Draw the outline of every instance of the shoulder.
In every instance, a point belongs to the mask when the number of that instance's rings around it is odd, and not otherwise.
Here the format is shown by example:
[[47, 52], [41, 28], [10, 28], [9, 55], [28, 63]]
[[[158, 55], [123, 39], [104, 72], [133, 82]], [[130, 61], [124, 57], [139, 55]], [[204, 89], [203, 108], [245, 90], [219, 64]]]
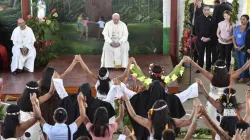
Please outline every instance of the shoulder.
[[197, 21], [199, 21], [202, 17], [203, 19], [203, 15], [201, 15], [197, 17], [196, 20]]
[[31, 28], [26, 25], [27, 30], [32, 31], [33, 31]]
[[118, 126], [118, 124], [116, 122], [112, 124], [109, 124], [109, 127], [111, 132], [115, 132], [117, 130]]
[[17, 27], [12, 31], [15, 32], [16, 32], [20, 29], [19, 26]]
[[128, 26], [122, 21], [120, 21], [120, 25], [121, 24], [124, 26]]

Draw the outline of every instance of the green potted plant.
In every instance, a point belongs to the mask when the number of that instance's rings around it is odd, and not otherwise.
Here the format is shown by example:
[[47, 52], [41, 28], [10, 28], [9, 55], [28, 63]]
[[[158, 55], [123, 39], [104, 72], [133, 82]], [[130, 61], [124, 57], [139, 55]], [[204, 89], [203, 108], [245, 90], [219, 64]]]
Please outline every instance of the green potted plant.
[[[8, 98], [8, 96], [5, 97], [4, 102], [1, 101], [1, 99], [3, 92], [4, 87], [3, 83], [3, 79], [1, 77], [0, 80], [0, 130], [2, 130], [2, 127], [4, 119], [6, 113], [5, 108], [5, 104], [2, 103], [7, 102]], [[1, 131], [0, 134], [1, 136]]]

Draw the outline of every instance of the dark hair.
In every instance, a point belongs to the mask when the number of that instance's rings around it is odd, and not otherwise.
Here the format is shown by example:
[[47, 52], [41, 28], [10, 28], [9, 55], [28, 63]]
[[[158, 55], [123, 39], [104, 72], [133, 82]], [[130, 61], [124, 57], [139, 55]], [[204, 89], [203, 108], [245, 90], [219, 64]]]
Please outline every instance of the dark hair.
[[[5, 117], [3, 125], [3, 131], [2, 135], [5, 139], [10, 138], [16, 137], [16, 128], [20, 123], [19, 118], [20, 114], [12, 115], [8, 115], [8, 113]], [[12, 104], [7, 107], [7, 111], [5, 112], [10, 113], [19, 113], [20, 111], [20, 109], [18, 105], [17, 105]]]
[[249, 16], [245, 14], [241, 16], [241, 18], [244, 17], [247, 19], [248, 23], [247, 22], [247, 26], [245, 30], [246, 31], [248, 29], [249, 25]]
[[30, 99], [30, 93], [36, 93], [37, 97], [41, 96], [40, 95], [40, 93], [38, 87], [38, 83], [35, 81], [31, 81], [27, 83], [25, 88], [22, 94], [19, 99], [18, 98], [17, 105], [21, 108], [19, 109], [25, 112], [33, 112], [33, 110]]
[[247, 130], [250, 126], [247, 122], [243, 121], [240, 121], [236, 123], [236, 129], [240, 129], [238, 130], [242, 129], [243, 131]]
[[105, 134], [110, 134], [106, 132], [109, 132], [109, 118], [107, 109], [104, 107], [99, 107], [95, 112], [94, 117], [93, 124], [91, 128], [90, 129], [91, 132], [97, 137], [104, 137], [107, 135]]
[[[213, 86], [218, 87], [228, 87], [230, 83], [230, 74], [228, 72], [228, 70], [227, 70], [225, 61], [221, 60], [217, 60], [215, 64], [215, 66], [213, 74], [214, 75], [212, 80], [211, 83]], [[225, 67], [223, 68], [218, 68], [220, 67]]]
[[[230, 88], [226, 88], [224, 91], [224, 93], [221, 97], [221, 103], [224, 104], [222, 103], [227, 103], [228, 98], [228, 94], [229, 90], [231, 90], [232, 95], [233, 94], [237, 91], [236, 90], [232, 88], [230, 89]], [[233, 105], [230, 107], [237, 108], [237, 103], [236, 96], [230, 96], [229, 103], [230, 103]]]
[[102, 15], [100, 18], [103, 22], [104, 18]]
[[[153, 129], [154, 129], [154, 139], [159, 140], [161, 140], [162, 134], [162, 133], [165, 129], [166, 125], [168, 125], [169, 129], [175, 129], [175, 127], [176, 127], [174, 122], [170, 116], [169, 115], [169, 111], [168, 107], [166, 107], [158, 111], [153, 111], [153, 113], [151, 117]], [[153, 109], [157, 109], [162, 107], [168, 104], [163, 100], [158, 100], [158, 102], [157, 100], [153, 106]]]
[[232, 12], [228, 10], [225, 10], [223, 13], [223, 17], [225, 13], [226, 14], [230, 16], [230, 24], [232, 24]]
[[61, 108], [56, 109], [54, 113], [54, 117], [58, 124], [59, 123], [63, 123], [67, 118], [67, 111], [63, 108], [59, 107]]
[[89, 137], [85, 136], [80, 136], [80, 137], [76, 139], [78, 140], [91, 140]]
[[99, 75], [98, 77], [100, 84], [97, 88], [97, 90], [100, 94], [105, 95], [107, 95], [110, 89], [110, 87], [109, 82], [112, 80], [108, 77], [107, 79], [102, 80], [100, 77], [104, 77], [107, 73], [108, 71], [109, 70], [103, 67], [101, 67], [99, 71]]
[[[54, 123], [54, 120], [52, 115], [50, 114], [53, 114], [55, 110], [59, 107], [60, 98], [58, 94], [56, 93], [52, 95], [47, 101], [40, 105], [41, 109], [42, 116], [47, 123], [51, 125], [55, 124]], [[52, 77], [55, 71], [55, 69], [51, 67], [46, 67], [43, 72], [42, 77], [40, 83], [41, 96], [42, 96], [49, 92], [51, 84]]]
[[155, 103], [157, 101], [160, 99], [164, 99], [164, 97], [165, 93], [166, 95], [165, 90], [160, 81], [156, 80], [154, 81], [153, 81], [151, 85], [150, 85], [148, 90], [149, 94], [149, 97], [147, 101], [146, 100], [147, 104], [147, 109], [153, 108], [152, 107]]
[[155, 74], [160, 74], [162, 74], [163, 70], [162, 66], [161, 66], [157, 64], [153, 64], [152, 68], [151, 66], [151, 71], [154, 73], [156, 73], [154, 74], [150, 74], [150, 77], [153, 81], [156, 80], [160, 81], [163, 85], [164, 83], [164, 87], [165, 85], [164, 80], [161, 79], [161, 76], [157, 76]]
[[216, 4], [220, 4], [220, 0], [214, 0], [215, 5]]
[[162, 133], [162, 139], [165, 140], [175, 140], [176, 135], [175, 134], [174, 130], [170, 129], [166, 129], [168, 130], [164, 130]]
[[205, 4], [203, 5], [203, 9], [206, 7], [210, 8], [210, 6]]

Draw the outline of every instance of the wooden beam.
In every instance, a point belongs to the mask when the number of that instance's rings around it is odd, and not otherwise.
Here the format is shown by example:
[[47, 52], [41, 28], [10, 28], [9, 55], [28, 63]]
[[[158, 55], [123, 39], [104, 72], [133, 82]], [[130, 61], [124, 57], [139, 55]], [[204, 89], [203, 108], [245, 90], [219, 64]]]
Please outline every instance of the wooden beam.
[[170, 30], [170, 54], [173, 64], [173, 65], [177, 65], [178, 61], [177, 52], [177, 20], [178, 14], [177, 10], [178, 10], [177, 6], [178, 2], [177, 0], [171, 0], [171, 13]]
[[29, 0], [22, 0], [22, 17], [26, 22], [27, 19], [28, 14], [29, 16]]

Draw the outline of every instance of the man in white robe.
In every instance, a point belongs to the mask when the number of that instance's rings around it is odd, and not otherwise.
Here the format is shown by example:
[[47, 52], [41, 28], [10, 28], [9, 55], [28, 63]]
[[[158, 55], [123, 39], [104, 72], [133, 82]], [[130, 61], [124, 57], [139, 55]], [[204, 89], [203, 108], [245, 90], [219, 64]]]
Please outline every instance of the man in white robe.
[[129, 56], [128, 52], [130, 48], [129, 46], [128, 37], [128, 30], [126, 25], [124, 22], [120, 21], [120, 17], [119, 14], [115, 13], [112, 17], [112, 20], [106, 23], [105, 27], [102, 34], [104, 35], [105, 42], [104, 44], [102, 56], [101, 61], [101, 67], [112, 68], [126, 68], [128, 64], [128, 60]]
[[14, 45], [12, 49], [13, 57], [12, 55], [11, 70], [12, 74], [14, 75], [18, 72], [23, 70], [23, 69], [29, 72], [34, 72], [34, 64], [36, 56], [36, 50], [34, 46], [34, 42], [36, 41], [34, 34], [31, 28], [25, 25], [25, 21], [23, 19], [19, 18], [18, 21], [18, 27], [15, 28], [12, 34], [11, 39], [12, 40]]

